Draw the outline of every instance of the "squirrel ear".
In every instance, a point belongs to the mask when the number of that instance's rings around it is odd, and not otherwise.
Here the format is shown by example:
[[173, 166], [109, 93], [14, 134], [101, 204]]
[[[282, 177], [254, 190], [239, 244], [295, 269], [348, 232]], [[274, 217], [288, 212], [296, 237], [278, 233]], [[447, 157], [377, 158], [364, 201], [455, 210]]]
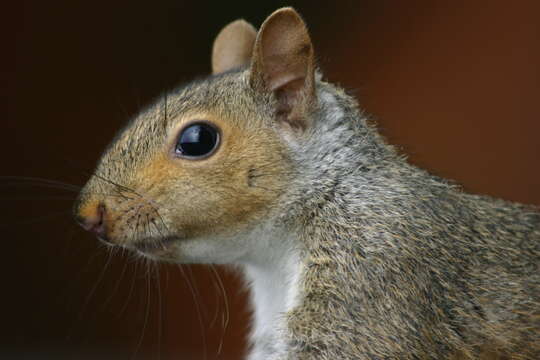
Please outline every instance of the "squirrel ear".
[[218, 74], [236, 68], [240, 67], [249, 63], [251, 57], [256, 36], [256, 31], [254, 27], [246, 21], [240, 19], [226, 25], [220, 32], [214, 41], [212, 53], [212, 74]]
[[304, 130], [309, 126], [307, 113], [316, 100], [314, 75], [315, 69], [313, 47], [305, 24], [301, 17], [293, 8], [288, 7], [277, 10], [266, 19], [258, 33], [252, 58], [250, 78], [251, 86], [257, 90], [273, 92], [278, 103], [277, 115], [294, 129]]

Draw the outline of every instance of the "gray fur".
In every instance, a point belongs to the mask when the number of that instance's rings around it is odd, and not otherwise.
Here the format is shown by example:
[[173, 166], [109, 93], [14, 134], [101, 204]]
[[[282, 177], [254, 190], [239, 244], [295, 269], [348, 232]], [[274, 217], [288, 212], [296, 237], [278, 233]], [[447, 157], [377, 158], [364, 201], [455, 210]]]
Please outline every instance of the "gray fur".
[[[173, 91], [135, 118], [118, 136], [105, 153], [94, 176], [83, 191], [74, 211], [88, 213], [98, 204], [106, 203], [111, 228], [115, 231], [110, 241], [133, 248], [142, 241], [176, 240], [163, 243], [164, 253], [153, 256], [166, 261], [235, 263], [243, 266], [252, 282], [254, 305], [259, 307], [262, 292], [259, 272], [271, 283], [287, 272], [284, 292], [290, 299], [279, 304], [267, 321], [264, 314], [256, 319], [251, 359], [315, 359], [319, 360], [356, 359], [540, 359], [540, 277], [539, 273], [540, 215], [538, 208], [465, 193], [460, 188], [412, 165], [379, 135], [352, 98], [342, 90], [316, 77], [316, 101], [307, 114], [310, 126], [299, 134], [276, 121], [276, 100], [272, 93], [255, 89], [249, 81], [249, 70], [240, 69], [204, 79]], [[171, 137], [180, 118], [193, 111], [212, 114], [266, 147], [260, 150], [250, 142], [216, 164], [194, 169], [177, 159], [166, 160], [166, 138]], [[184, 177], [143, 172], [160, 155], [163, 167], [180, 168]], [[120, 185], [119, 194], [129, 187], [133, 198], [97, 198], [115, 188], [103, 178]], [[164, 227], [157, 231], [147, 224], [131, 225], [127, 218], [142, 218], [142, 222], [159, 214]], [[227, 214], [240, 207], [233, 217]], [[257, 206], [249, 207], [254, 198]]]
[[315, 127], [294, 157], [301, 170], [288, 201], [285, 221], [300, 234], [306, 250], [303, 304], [289, 314], [292, 346], [300, 359], [445, 359], [455, 356], [477, 359], [486, 348], [519, 359], [535, 359], [539, 357], [539, 332], [540, 278], [538, 270], [540, 247], [540, 213], [532, 207], [464, 193], [457, 187], [411, 165], [380, 137], [357, 109], [354, 101], [338, 89], [321, 82], [318, 100], [323, 100], [315, 116]]

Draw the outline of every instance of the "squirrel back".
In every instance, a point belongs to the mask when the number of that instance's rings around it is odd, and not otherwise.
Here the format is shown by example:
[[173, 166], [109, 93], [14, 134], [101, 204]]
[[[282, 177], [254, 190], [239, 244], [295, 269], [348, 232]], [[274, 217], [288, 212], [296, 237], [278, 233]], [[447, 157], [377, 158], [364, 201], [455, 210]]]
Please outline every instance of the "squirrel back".
[[540, 357], [540, 277], [539, 273], [540, 213], [537, 208], [464, 193], [455, 185], [410, 165], [376, 130], [351, 97], [341, 89], [322, 80], [315, 66], [313, 47], [303, 20], [292, 8], [284, 8], [273, 13], [257, 31], [243, 20], [228, 24], [215, 39], [212, 58], [213, 75], [165, 94], [121, 131], [104, 154], [74, 207], [75, 215], [81, 225], [109, 244], [126, 247], [154, 260], [185, 263], [214, 263], [239, 265], [250, 284], [254, 315], [250, 359], [481, 359], [485, 358], [534, 359]]

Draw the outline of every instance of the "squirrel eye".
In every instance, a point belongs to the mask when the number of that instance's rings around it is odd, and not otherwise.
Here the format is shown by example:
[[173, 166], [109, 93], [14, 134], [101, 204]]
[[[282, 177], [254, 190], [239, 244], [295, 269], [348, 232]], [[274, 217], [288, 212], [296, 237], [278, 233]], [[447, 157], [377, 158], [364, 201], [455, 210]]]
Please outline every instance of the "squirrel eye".
[[208, 156], [216, 149], [219, 142], [219, 132], [215, 127], [207, 123], [193, 123], [184, 128], [180, 133], [175, 148], [175, 153], [183, 157], [192, 158], [202, 158]]

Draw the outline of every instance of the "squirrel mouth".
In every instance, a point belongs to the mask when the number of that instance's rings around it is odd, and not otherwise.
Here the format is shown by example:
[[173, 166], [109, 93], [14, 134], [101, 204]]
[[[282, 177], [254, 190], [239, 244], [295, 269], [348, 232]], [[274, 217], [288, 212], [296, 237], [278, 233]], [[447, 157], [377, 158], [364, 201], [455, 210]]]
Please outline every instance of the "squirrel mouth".
[[158, 253], [162, 251], [168, 251], [171, 245], [181, 238], [170, 236], [161, 238], [147, 238], [139, 241], [133, 244], [133, 247], [140, 252], [147, 254], [151, 254]]

